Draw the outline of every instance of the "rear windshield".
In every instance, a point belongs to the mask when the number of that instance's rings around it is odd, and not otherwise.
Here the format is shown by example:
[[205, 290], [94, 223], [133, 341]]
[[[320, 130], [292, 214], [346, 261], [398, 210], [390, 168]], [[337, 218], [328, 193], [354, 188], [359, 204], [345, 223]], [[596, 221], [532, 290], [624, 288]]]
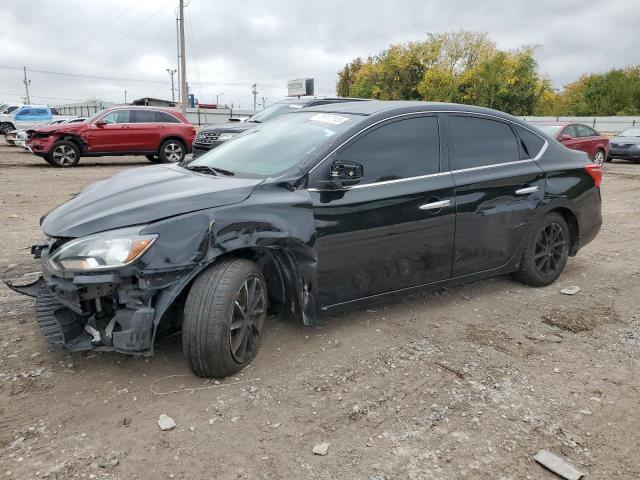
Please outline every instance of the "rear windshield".
[[266, 178], [285, 171], [299, 164], [332, 140], [337, 135], [351, 127], [362, 118], [344, 114], [333, 114], [313, 112], [303, 112], [294, 114], [283, 115], [267, 123], [255, 127], [201, 156], [187, 165], [190, 168], [197, 166], [206, 166], [231, 172], [236, 176], [254, 178]]

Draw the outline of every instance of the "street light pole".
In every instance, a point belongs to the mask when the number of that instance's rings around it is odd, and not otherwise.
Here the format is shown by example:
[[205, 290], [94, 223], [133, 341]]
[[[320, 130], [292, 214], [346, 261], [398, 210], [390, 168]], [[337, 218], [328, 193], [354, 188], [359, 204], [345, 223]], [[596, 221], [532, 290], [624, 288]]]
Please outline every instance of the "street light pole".
[[178, 71], [175, 69], [171, 69], [167, 68], [166, 71], [168, 72], [171, 77], [171, 89], [172, 101], [175, 102], [175, 95], [174, 78], [174, 74]]
[[181, 91], [181, 109], [183, 114], [186, 114], [187, 106], [187, 95], [186, 72], [185, 42], [184, 25], [184, 0], [179, 0], [179, 29], [180, 51], [180, 69]]
[[218, 93], [216, 96], [216, 107], [219, 103], [219, 98], [220, 96], [224, 96], [224, 93]]

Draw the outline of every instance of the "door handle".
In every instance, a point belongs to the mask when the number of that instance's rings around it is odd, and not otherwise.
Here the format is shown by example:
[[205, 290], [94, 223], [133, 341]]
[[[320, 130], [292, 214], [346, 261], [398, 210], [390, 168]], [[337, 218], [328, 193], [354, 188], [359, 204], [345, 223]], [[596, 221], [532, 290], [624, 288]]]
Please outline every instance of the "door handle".
[[419, 206], [420, 211], [421, 210], [438, 210], [447, 207], [449, 207], [451, 203], [450, 200], [441, 200], [443, 201], [438, 201], [425, 204]]
[[516, 195], [526, 195], [540, 191], [538, 186], [533, 186], [531, 187], [527, 187], [519, 189], [515, 191]]

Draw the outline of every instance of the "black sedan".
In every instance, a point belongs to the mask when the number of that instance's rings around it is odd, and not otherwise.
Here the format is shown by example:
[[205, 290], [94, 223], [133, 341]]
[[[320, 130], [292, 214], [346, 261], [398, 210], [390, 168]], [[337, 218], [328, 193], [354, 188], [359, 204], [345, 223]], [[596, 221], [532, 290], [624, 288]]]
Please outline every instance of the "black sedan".
[[601, 225], [600, 166], [590, 162], [585, 153], [573, 151], [517, 118], [492, 110], [452, 104], [371, 101], [301, 109], [258, 126], [189, 163], [151, 166], [127, 171], [93, 185], [42, 218], [42, 229], [49, 240], [31, 249], [42, 261], [43, 278], [36, 285], [13, 288], [37, 295], [37, 321], [49, 341], [75, 351], [96, 348], [134, 354], [152, 355], [157, 332], [181, 330], [185, 360], [199, 376], [222, 377], [238, 372], [257, 355], [267, 312], [291, 316], [308, 325], [318, 324], [324, 316], [421, 288], [435, 288], [510, 273], [527, 285], [541, 287], [555, 282], [569, 258], [596, 237]]
[[306, 98], [291, 98], [275, 103], [267, 108], [252, 116], [243, 122], [235, 122], [231, 121], [224, 124], [208, 126], [199, 130], [192, 144], [192, 158], [196, 158], [201, 155], [255, 126], [270, 120], [280, 115], [297, 111], [300, 109], [321, 105], [357, 101], [363, 101], [363, 99], [346, 98], [338, 97], [327, 97], [321, 98], [310, 97]]
[[616, 158], [636, 161], [636, 162], [640, 161], [640, 127], [631, 127], [626, 129], [614, 137], [610, 139], [608, 159], [609, 160]]

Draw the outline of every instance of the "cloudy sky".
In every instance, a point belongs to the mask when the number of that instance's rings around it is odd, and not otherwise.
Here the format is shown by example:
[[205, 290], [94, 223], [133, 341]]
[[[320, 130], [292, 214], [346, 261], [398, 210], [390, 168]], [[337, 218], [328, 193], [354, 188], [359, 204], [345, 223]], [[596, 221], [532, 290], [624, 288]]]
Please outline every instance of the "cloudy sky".
[[[504, 50], [526, 45], [539, 45], [537, 57], [541, 70], [558, 88], [582, 74], [640, 63], [640, 9], [635, 0], [446, 0], [325, 0], [321, 2], [278, 0], [245, 0], [241, 1], [187, 0], [187, 77], [192, 90], [202, 103], [214, 102], [217, 94], [221, 94], [220, 103], [234, 103], [236, 107], [252, 107], [251, 83], [258, 83], [258, 98], [267, 97], [267, 104], [286, 96], [286, 79], [309, 76], [316, 78], [316, 95], [335, 95], [336, 72], [353, 57], [374, 55], [392, 43], [423, 39], [426, 32], [441, 32], [461, 29], [485, 32]], [[176, 68], [176, 0], [31, 0], [27, 2], [3, 0], [0, 6], [0, 45], [0, 102], [17, 102], [24, 93], [22, 65], [30, 71], [32, 102], [58, 104], [97, 98], [107, 101], [123, 102], [125, 89], [129, 100], [145, 96], [171, 98], [170, 78], [166, 68]]]

